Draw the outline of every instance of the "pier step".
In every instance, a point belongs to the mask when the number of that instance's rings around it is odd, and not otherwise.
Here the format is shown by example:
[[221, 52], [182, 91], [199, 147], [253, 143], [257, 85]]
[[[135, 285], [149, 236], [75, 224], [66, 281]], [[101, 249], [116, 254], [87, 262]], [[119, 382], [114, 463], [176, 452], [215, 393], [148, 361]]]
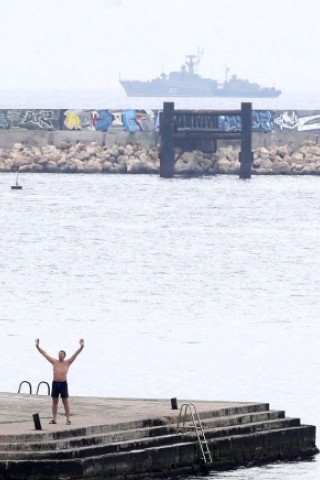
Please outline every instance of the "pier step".
[[[60, 478], [62, 469], [69, 478], [75, 479], [100, 477], [107, 478], [114, 478], [120, 475], [125, 478], [127, 473], [130, 477], [152, 472], [162, 474], [168, 473], [183, 469], [190, 471], [199, 468], [200, 460], [199, 451], [197, 443], [184, 441], [167, 445], [159, 445], [146, 448], [133, 449], [129, 451], [109, 453], [99, 456], [80, 458], [49, 460], [47, 458], [34, 460], [30, 458], [24, 460], [6, 461], [6, 477], [15, 480], [34, 478], [37, 472], [41, 472], [41, 480]], [[315, 431], [309, 425], [290, 428], [262, 431], [254, 435], [242, 435], [228, 436], [209, 441], [210, 450], [212, 450], [213, 463], [212, 468], [234, 467], [254, 462], [259, 464], [264, 462], [301, 457], [304, 453], [309, 456], [318, 452], [310, 440]]]
[[91, 434], [80, 436], [74, 436], [71, 430], [68, 436], [62, 439], [55, 440], [51, 438], [47, 440], [37, 441], [30, 439], [22, 443], [21, 441], [0, 443], [0, 454], [4, 451], [28, 451], [32, 450], [36, 451], [49, 450], [64, 450], [70, 448], [75, 448], [101, 444], [124, 443], [134, 439], [160, 437], [170, 434], [177, 433], [175, 426], [166, 426], [133, 429], [120, 431], [113, 431], [106, 433]]
[[[197, 438], [193, 429], [178, 432], [174, 426], [164, 426], [160, 427], [150, 427], [143, 429], [129, 430], [121, 432], [112, 432], [108, 434], [88, 435], [81, 438], [71, 438], [56, 441], [36, 442], [1, 444], [0, 449], [0, 460], [6, 460], [14, 458], [21, 460], [25, 458], [34, 459], [48, 458], [57, 460], [73, 458], [83, 458], [125, 451], [150, 448], [186, 442], [197, 443]], [[235, 415], [215, 421], [216, 427], [210, 421], [210, 428], [205, 430], [207, 439], [222, 438], [228, 436], [253, 434], [260, 431], [291, 427], [300, 425], [299, 419], [285, 419], [282, 411], [271, 411], [254, 415], [237, 416]], [[253, 419], [260, 420], [253, 423]]]
[[[34, 450], [38, 451], [43, 450], [53, 450], [73, 448], [100, 444], [125, 442], [133, 439], [157, 437], [169, 434], [177, 433], [175, 425], [150, 426], [142, 428], [132, 428], [128, 430], [124, 430], [110, 431], [109, 425], [106, 433], [101, 425], [97, 429], [77, 430], [65, 431], [63, 438], [58, 434], [58, 438], [46, 437], [40, 434], [38, 441], [34, 441], [34, 436], [23, 436], [23, 443], [21, 437], [18, 442], [12, 442], [8, 443], [8, 437], [4, 443], [0, 438], [0, 458], [3, 451]], [[284, 418], [284, 411], [270, 411], [265, 412], [251, 413], [241, 415], [233, 415], [225, 416], [208, 421], [203, 423], [204, 428], [209, 430], [213, 428], [223, 428], [233, 425], [241, 425], [269, 420]], [[181, 430], [183, 433], [193, 429], [189, 424], [188, 427]]]
[[[217, 438], [227, 436], [239, 435], [252, 434], [261, 431], [266, 430], [274, 430], [284, 428], [296, 427], [301, 425], [300, 419], [296, 418], [284, 418], [282, 419], [275, 419], [271, 420], [238, 425], [234, 425], [223, 427], [211, 428], [205, 428], [205, 434], [207, 439], [213, 438]], [[191, 437], [195, 440], [197, 435], [191, 430], [184, 433], [185, 438]]]
[[[112, 443], [103, 443], [73, 446], [71, 441], [69, 446], [61, 449], [47, 449], [45, 448], [35, 451], [30, 444], [31, 449], [21, 450], [4, 450], [0, 452], [0, 460], [6, 460], [14, 458], [20, 460], [27, 459], [31, 459], [35, 460], [44, 458], [58, 460], [74, 458], [85, 458], [121, 452], [128, 452], [134, 450], [156, 448], [167, 445], [175, 445], [185, 443], [193, 445], [197, 443], [197, 439], [195, 435], [170, 434], [168, 435], [162, 435], [158, 437], [142, 437], [137, 439]], [[214, 439], [222, 439], [240, 436], [249, 435], [263, 431], [264, 426], [260, 423], [251, 426], [252, 428], [240, 426], [236, 428], [220, 429], [219, 432], [207, 430], [206, 435], [209, 442], [214, 443]], [[284, 430], [298, 425], [299, 419], [292, 419], [287, 421], [275, 422], [272, 426], [268, 424], [268, 430]]]
[[[197, 437], [193, 428], [176, 428], [177, 416], [114, 424], [66, 429], [54, 431], [42, 432], [19, 435], [0, 435], [0, 479], [21, 480], [37, 478], [40, 471], [42, 480], [58, 478], [62, 475], [71, 479], [122, 477], [154, 473], [160, 473], [196, 469], [200, 467], [201, 459]], [[201, 417], [213, 462], [212, 468], [218, 468], [245, 465], [249, 462], [264, 462], [282, 459], [291, 459], [301, 456], [310, 456], [318, 452], [315, 446], [315, 427], [301, 425], [299, 418], [286, 418], [283, 410], [270, 410], [268, 404], [250, 404], [232, 408], [225, 408], [202, 412]]]
[[[231, 425], [235, 425], [251, 423], [261, 421], [276, 419], [285, 417], [285, 411], [268, 410], [270, 411], [261, 411], [257, 413], [236, 414], [218, 418], [215, 418], [211, 420], [202, 420], [202, 424], [205, 429], [210, 428], [223, 427]], [[187, 428], [190, 428], [191, 426], [190, 422]]]

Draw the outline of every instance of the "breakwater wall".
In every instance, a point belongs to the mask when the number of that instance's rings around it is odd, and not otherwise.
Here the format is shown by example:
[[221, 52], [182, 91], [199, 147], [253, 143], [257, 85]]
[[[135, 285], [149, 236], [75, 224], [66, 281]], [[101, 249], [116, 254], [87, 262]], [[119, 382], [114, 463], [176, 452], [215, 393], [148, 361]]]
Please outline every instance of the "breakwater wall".
[[[0, 110], [0, 172], [111, 173], [133, 173], [160, 174], [160, 144], [159, 125], [161, 110], [34, 110]], [[252, 174], [289, 174], [296, 175], [307, 174], [318, 175], [320, 170], [320, 111], [257, 111], [253, 110], [251, 119], [253, 159]], [[178, 148], [175, 149], [175, 174], [198, 175], [231, 174], [239, 174], [239, 140], [218, 140], [216, 152], [196, 150], [191, 152], [185, 152]], [[217, 126], [227, 132], [239, 132], [241, 128], [241, 117], [234, 115], [219, 115]]]
[[[80, 128], [78, 129], [61, 129], [27, 128], [17, 127], [9, 129], [2, 128], [0, 121], [0, 148], [11, 148], [17, 143], [22, 143], [27, 146], [37, 146], [54, 145], [58, 147], [62, 141], [72, 144], [81, 143], [85, 144], [95, 142], [100, 145], [109, 146], [116, 145], [139, 144], [146, 147], [159, 144], [159, 128], [158, 121], [152, 129], [148, 130], [140, 128], [134, 129], [131, 126], [131, 132], [120, 120], [114, 125], [109, 126], [108, 131], [100, 131], [93, 129]], [[306, 140], [320, 142], [320, 114], [319, 116], [319, 124], [315, 123], [312, 124], [313, 129], [303, 130], [298, 130], [298, 127], [292, 128], [287, 127], [277, 128], [262, 129], [262, 128], [252, 130], [252, 148], [267, 147], [273, 144], [280, 146], [281, 145], [290, 144], [295, 150]], [[228, 131], [241, 131], [238, 124], [235, 130], [230, 126]], [[227, 146], [222, 140], [218, 146]]]

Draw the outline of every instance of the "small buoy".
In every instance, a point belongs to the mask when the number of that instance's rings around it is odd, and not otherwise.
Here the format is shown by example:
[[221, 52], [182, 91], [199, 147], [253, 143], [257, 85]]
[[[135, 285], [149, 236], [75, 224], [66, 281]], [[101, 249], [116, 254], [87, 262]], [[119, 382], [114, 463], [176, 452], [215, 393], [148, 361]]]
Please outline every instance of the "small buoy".
[[21, 187], [23, 186], [19, 185], [18, 180], [18, 173], [17, 171], [16, 180], [16, 185], [11, 186], [11, 189], [18, 190], [23, 188]]

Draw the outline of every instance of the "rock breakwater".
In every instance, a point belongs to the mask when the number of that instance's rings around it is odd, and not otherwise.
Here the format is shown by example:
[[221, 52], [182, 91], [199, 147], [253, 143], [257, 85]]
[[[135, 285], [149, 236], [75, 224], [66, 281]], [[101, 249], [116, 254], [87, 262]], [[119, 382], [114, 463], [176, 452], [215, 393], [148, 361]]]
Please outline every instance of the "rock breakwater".
[[[50, 145], [40, 146], [29, 146], [18, 142], [10, 149], [0, 148], [0, 172], [41, 172], [64, 173], [104, 173], [114, 174], [118, 173], [139, 174], [159, 174], [160, 168], [160, 149], [155, 146], [144, 148], [138, 144], [122, 146], [101, 146], [97, 142], [70, 144], [62, 141], [58, 146]], [[307, 140], [298, 148], [294, 150], [290, 144], [280, 146], [272, 145], [255, 149], [252, 168], [252, 173], [259, 175], [285, 174], [290, 175], [320, 175], [320, 144], [314, 141]], [[176, 151], [175, 158], [175, 173], [182, 175], [196, 175], [239, 174], [239, 145], [230, 145], [226, 147], [219, 147], [215, 153], [205, 153], [198, 150], [191, 152]]]

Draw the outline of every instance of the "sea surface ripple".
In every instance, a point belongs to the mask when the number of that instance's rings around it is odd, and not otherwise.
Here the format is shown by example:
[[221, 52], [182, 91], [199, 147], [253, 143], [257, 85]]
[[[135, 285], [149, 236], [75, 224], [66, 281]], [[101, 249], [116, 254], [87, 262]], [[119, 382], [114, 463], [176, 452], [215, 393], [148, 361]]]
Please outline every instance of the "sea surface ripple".
[[[248, 181], [241, 181], [235, 176], [161, 179], [157, 176], [32, 174], [20, 175], [21, 191], [10, 190], [16, 178], [0, 173], [1, 216], [1, 252], [0, 273], [2, 360], [0, 391], [16, 392], [20, 381], [29, 380], [35, 388], [39, 381], [51, 381], [51, 367], [34, 348], [34, 339], [39, 337], [43, 348], [54, 356], [62, 348], [70, 354], [77, 349], [79, 338], [85, 338], [85, 349], [69, 370], [70, 395], [153, 398], [204, 399], [211, 400], [269, 402], [271, 408], [285, 410], [287, 416], [301, 418], [302, 423], [320, 426], [319, 400], [320, 396], [319, 363], [320, 326], [319, 322], [320, 177], [254, 177]], [[320, 471], [318, 455], [314, 461], [285, 463], [212, 474], [214, 479], [261, 480], [291, 479], [319, 480]]]

